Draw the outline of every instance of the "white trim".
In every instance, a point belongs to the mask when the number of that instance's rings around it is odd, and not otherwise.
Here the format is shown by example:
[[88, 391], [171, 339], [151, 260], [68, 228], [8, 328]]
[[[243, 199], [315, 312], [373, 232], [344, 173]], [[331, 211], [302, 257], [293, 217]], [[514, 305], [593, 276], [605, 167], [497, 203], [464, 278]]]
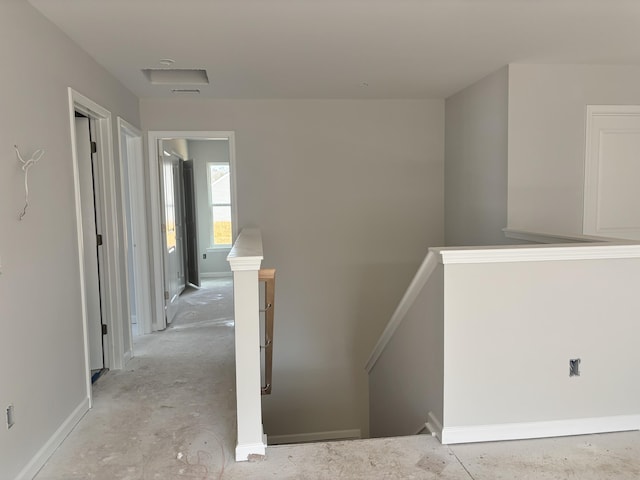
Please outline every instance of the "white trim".
[[241, 231], [236, 240], [227, 257], [229, 263], [232, 271], [238, 271], [259, 270], [263, 259], [263, 249], [260, 229], [254, 228], [246, 228]]
[[486, 263], [529, 262], [575, 260], [583, 260], [631, 258], [640, 258], [640, 244], [623, 242], [603, 243], [557, 245], [551, 246], [543, 245], [484, 247], [441, 248], [429, 249], [440, 256], [440, 262], [444, 264], [473, 264]]
[[25, 467], [20, 472], [14, 480], [31, 480], [42, 468], [50, 457], [70, 433], [73, 429], [88, 411], [90, 407], [90, 400], [88, 397], [83, 400], [65, 420], [55, 432], [42, 447], [31, 459]]
[[600, 175], [601, 167], [600, 163], [601, 141], [601, 133], [615, 133], [626, 132], [626, 129], [604, 130], [598, 130], [594, 125], [595, 117], [617, 116], [640, 117], [640, 105], [587, 105], [586, 110], [584, 179], [583, 202], [583, 233], [592, 235], [609, 230], [613, 235], [628, 233], [632, 239], [640, 232], [639, 227], [624, 227], [604, 228], [600, 227], [600, 214], [599, 209], [601, 180]]
[[436, 436], [442, 443], [442, 439], [443, 429], [442, 422], [437, 418], [433, 412], [428, 412], [428, 419], [425, 426], [432, 436]]
[[84, 267], [83, 260], [84, 253], [77, 144], [75, 129], [75, 112], [78, 111], [94, 119], [96, 126], [96, 141], [98, 145], [98, 163], [100, 187], [100, 196], [98, 200], [102, 213], [104, 243], [101, 273], [104, 277], [103, 323], [107, 325], [109, 333], [104, 336], [105, 368], [122, 369], [124, 361], [124, 342], [122, 322], [115, 321], [122, 316], [121, 280], [119, 228], [113, 155], [113, 139], [110, 112], [88, 98], [69, 87], [68, 92], [69, 117], [74, 181], [74, 190], [79, 261], [80, 292], [84, 335], [86, 382], [87, 395], [91, 404], [92, 396], [88, 333]]
[[505, 237], [509, 238], [522, 240], [544, 244], [553, 244], [558, 243], [562, 244], [567, 243], [586, 243], [612, 241], [618, 241], [618, 239], [588, 235], [553, 234], [545, 232], [536, 232], [510, 228], [508, 227], [503, 229]]
[[413, 304], [438, 264], [438, 257], [434, 252], [429, 251], [415, 275], [401, 300], [370, 355], [365, 368], [369, 374], [384, 350], [386, 346], [405, 317], [410, 308]]
[[564, 420], [505, 424], [452, 427], [444, 427], [441, 440], [442, 444], [453, 444], [492, 441], [496, 441], [554, 437], [602, 433], [640, 430], [640, 415], [622, 415], [617, 416]]
[[161, 210], [158, 156], [158, 141], [164, 139], [175, 139], [214, 140], [227, 139], [229, 143], [229, 158], [231, 167], [232, 197], [232, 224], [233, 239], [236, 239], [237, 223], [236, 172], [235, 163], [235, 133], [231, 131], [148, 131], [148, 159], [150, 218], [151, 246], [152, 269], [153, 311], [155, 312], [153, 324], [153, 330], [161, 330], [166, 328], [166, 322], [164, 296], [164, 259], [161, 234]]
[[200, 278], [202, 279], [215, 278], [232, 277], [232, 272], [206, 272], [204, 273], [200, 273]]
[[166, 326], [166, 321], [164, 291], [164, 259], [162, 241], [162, 231], [161, 227], [162, 221], [161, 209], [160, 182], [158, 143], [159, 137], [155, 135], [155, 132], [148, 132], [148, 161], [149, 183], [149, 193], [151, 245], [151, 267], [153, 298], [153, 310], [155, 313], [152, 320], [152, 331], [163, 330]]
[[275, 435], [269, 435], [269, 445], [275, 445], [329, 441], [342, 440], [348, 440], [361, 439], [361, 429], [349, 429], [345, 430], [328, 431], [297, 434]]
[[[137, 130], [118, 116], [116, 121], [117, 125], [118, 151], [119, 162], [120, 184], [121, 216], [123, 236], [123, 246], [125, 261], [124, 279], [125, 289], [124, 303], [127, 323], [127, 328], [125, 329], [123, 324], [123, 366], [132, 357], [133, 343], [133, 339], [131, 315], [131, 299], [129, 294], [131, 282], [135, 280], [129, 278], [129, 270], [128, 266], [132, 261], [132, 252], [130, 252], [128, 247], [129, 241], [129, 233], [127, 227], [127, 218], [128, 214], [126, 211], [127, 204], [126, 199], [126, 192], [128, 188], [128, 178], [125, 179], [125, 170], [128, 175], [128, 168], [125, 164], [124, 158], [122, 154], [127, 142], [125, 135], [129, 135], [129, 133], [123, 134], [123, 129], [133, 132]], [[128, 349], [124, 348], [124, 343], [128, 343]], [[127, 163], [129, 162], [128, 153], [127, 155]], [[125, 336], [128, 342], [125, 342]]]
[[258, 455], [263, 456], [266, 454], [267, 440], [267, 435], [262, 434], [263, 440], [261, 443], [245, 444], [236, 444], [235, 455], [237, 462], [243, 461], [247, 461], [251, 455]]
[[229, 251], [232, 247], [232, 245], [228, 245], [230, 246], [224, 246], [206, 247], [206, 253], [220, 253], [225, 251]]
[[[128, 138], [133, 141], [136, 152], [132, 159], [129, 150], [130, 142], [125, 139], [124, 146], [127, 150], [127, 164], [125, 169], [124, 160], [120, 158], [121, 189], [123, 210], [125, 205], [125, 187], [129, 190], [132, 226], [135, 234], [137, 256], [134, 257], [135, 285], [138, 330], [139, 334], [152, 333], [152, 309], [150, 279], [151, 275], [149, 259], [148, 225], [146, 201], [143, 142], [141, 131], [118, 116], [117, 121], [120, 152], [123, 148], [122, 135], [123, 131]], [[128, 246], [126, 224], [126, 213], [123, 211], [124, 246]], [[128, 279], [128, 267], [125, 271]], [[131, 335], [131, 327], [128, 331]]]
[[[212, 184], [211, 179], [211, 166], [220, 165], [225, 165], [229, 167], [230, 197], [230, 203], [234, 198], [233, 193], [235, 189], [235, 185], [233, 176], [231, 173], [231, 158], [229, 162], [213, 161], [207, 161], [205, 165], [207, 176], [207, 185], [208, 207], [209, 211], [208, 218], [209, 244], [206, 250], [207, 252], [211, 252], [219, 250], [231, 249], [233, 245], [233, 241], [236, 237], [234, 227], [237, 223], [234, 207], [233, 203], [223, 204], [213, 204], [212, 195], [212, 188], [214, 184], [220, 182], [225, 176], [221, 177]], [[229, 206], [231, 211], [232, 235], [232, 239], [231, 244], [214, 245], [213, 207], [223, 206]]]

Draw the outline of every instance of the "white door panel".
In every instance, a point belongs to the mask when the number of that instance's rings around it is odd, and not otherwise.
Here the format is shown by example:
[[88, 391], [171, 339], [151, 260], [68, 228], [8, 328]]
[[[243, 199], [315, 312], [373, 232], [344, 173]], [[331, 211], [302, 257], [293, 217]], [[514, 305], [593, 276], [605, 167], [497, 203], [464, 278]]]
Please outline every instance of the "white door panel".
[[98, 249], [96, 233], [96, 224], [92, 164], [92, 157], [90, 140], [89, 119], [82, 117], [75, 119], [76, 136], [82, 217], [83, 243], [83, 259], [85, 278], [85, 287], [89, 344], [90, 370], [102, 369], [104, 367], [102, 326], [98, 258]]
[[159, 150], [161, 154], [160, 160], [161, 164], [160, 173], [163, 221], [164, 225], [164, 277], [166, 296], [165, 310], [167, 323], [171, 323], [176, 314], [179, 295], [185, 289], [185, 280], [183, 250], [184, 236], [183, 232], [184, 216], [182, 201], [180, 169], [180, 160], [176, 155], [166, 155], [160, 141]]
[[587, 110], [587, 139], [585, 169], [584, 234], [640, 240], [640, 107], [632, 106], [590, 106]]

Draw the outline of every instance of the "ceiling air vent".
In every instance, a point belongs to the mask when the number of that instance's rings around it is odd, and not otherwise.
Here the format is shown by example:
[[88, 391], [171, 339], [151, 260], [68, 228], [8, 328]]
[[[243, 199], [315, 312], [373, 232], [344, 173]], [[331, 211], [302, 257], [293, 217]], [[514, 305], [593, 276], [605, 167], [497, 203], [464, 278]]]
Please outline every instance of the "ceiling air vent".
[[171, 89], [171, 92], [175, 94], [187, 94], [185, 95], [192, 94], [198, 94], [200, 93], [200, 89], [191, 89], [181, 88], [177, 88], [175, 89]]
[[143, 69], [142, 71], [148, 81], [155, 85], [209, 85], [209, 80], [206, 70], [202, 69], [170, 69], [165, 68], [161, 69]]

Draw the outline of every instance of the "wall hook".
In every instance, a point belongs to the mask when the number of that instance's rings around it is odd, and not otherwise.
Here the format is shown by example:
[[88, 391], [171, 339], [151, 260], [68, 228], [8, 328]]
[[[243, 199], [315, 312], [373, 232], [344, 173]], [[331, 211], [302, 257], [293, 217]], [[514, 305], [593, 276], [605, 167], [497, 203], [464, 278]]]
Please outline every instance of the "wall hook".
[[23, 164], [21, 167], [24, 173], [25, 199], [25, 204], [23, 209], [19, 216], [20, 222], [26, 214], [27, 209], [29, 205], [28, 198], [28, 172], [29, 168], [39, 161], [45, 153], [43, 149], [39, 149], [33, 153], [32, 157], [28, 160], [24, 160], [18, 149], [17, 145], [14, 145], [15, 150], [19, 161]]

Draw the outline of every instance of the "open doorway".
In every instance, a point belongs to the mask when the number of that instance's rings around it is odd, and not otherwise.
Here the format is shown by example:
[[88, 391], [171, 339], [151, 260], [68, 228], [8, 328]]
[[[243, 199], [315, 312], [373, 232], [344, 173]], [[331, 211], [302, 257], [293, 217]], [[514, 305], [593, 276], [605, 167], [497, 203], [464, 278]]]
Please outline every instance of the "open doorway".
[[181, 295], [194, 289], [216, 286], [215, 279], [231, 278], [231, 273], [226, 259], [236, 234], [235, 151], [233, 132], [149, 132], [151, 198], [152, 231], [161, 233], [153, 237], [155, 301], [154, 306], [157, 318], [161, 320], [154, 328], [160, 330], [169, 326], [176, 316]]
[[81, 304], [82, 310], [87, 396], [92, 403], [92, 377], [105, 369], [122, 369], [124, 364], [123, 326], [122, 322], [125, 291], [122, 287], [125, 279], [120, 267], [121, 247], [116, 194], [116, 186], [112, 147], [111, 112], [70, 88], [68, 92], [71, 141], [74, 178], [74, 188]]
[[96, 138], [96, 120], [81, 111], [75, 110], [74, 115], [75, 138], [80, 199], [82, 239], [83, 250], [82, 259], [84, 271], [85, 306], [87, 325], [87, 341], [91, 382], [94, 383], [102, 374], [108, 370], [105, 356], [104, 339], [108, 329], [104, 319], [105, 314], [103, 306], [104, 300], [104, 262], [102, 249], [103, 241], [103, 206], [100, 200], [100, 179], [101, 175], [97, 161], [98, 153]]
[[152, 332], [149, 268], [149, 253], [147, 227], [144, 163], [142, 144], [142, 133], [136, 128], [118, 116], [117, 122], [120, 157], [120, 167], [124, 230], [126, 239], [124, 243], [125, 249], [128, 316], [125, 320], [124, 335], [124, 342], [125, 362], [133, 356], [133, 336]]

